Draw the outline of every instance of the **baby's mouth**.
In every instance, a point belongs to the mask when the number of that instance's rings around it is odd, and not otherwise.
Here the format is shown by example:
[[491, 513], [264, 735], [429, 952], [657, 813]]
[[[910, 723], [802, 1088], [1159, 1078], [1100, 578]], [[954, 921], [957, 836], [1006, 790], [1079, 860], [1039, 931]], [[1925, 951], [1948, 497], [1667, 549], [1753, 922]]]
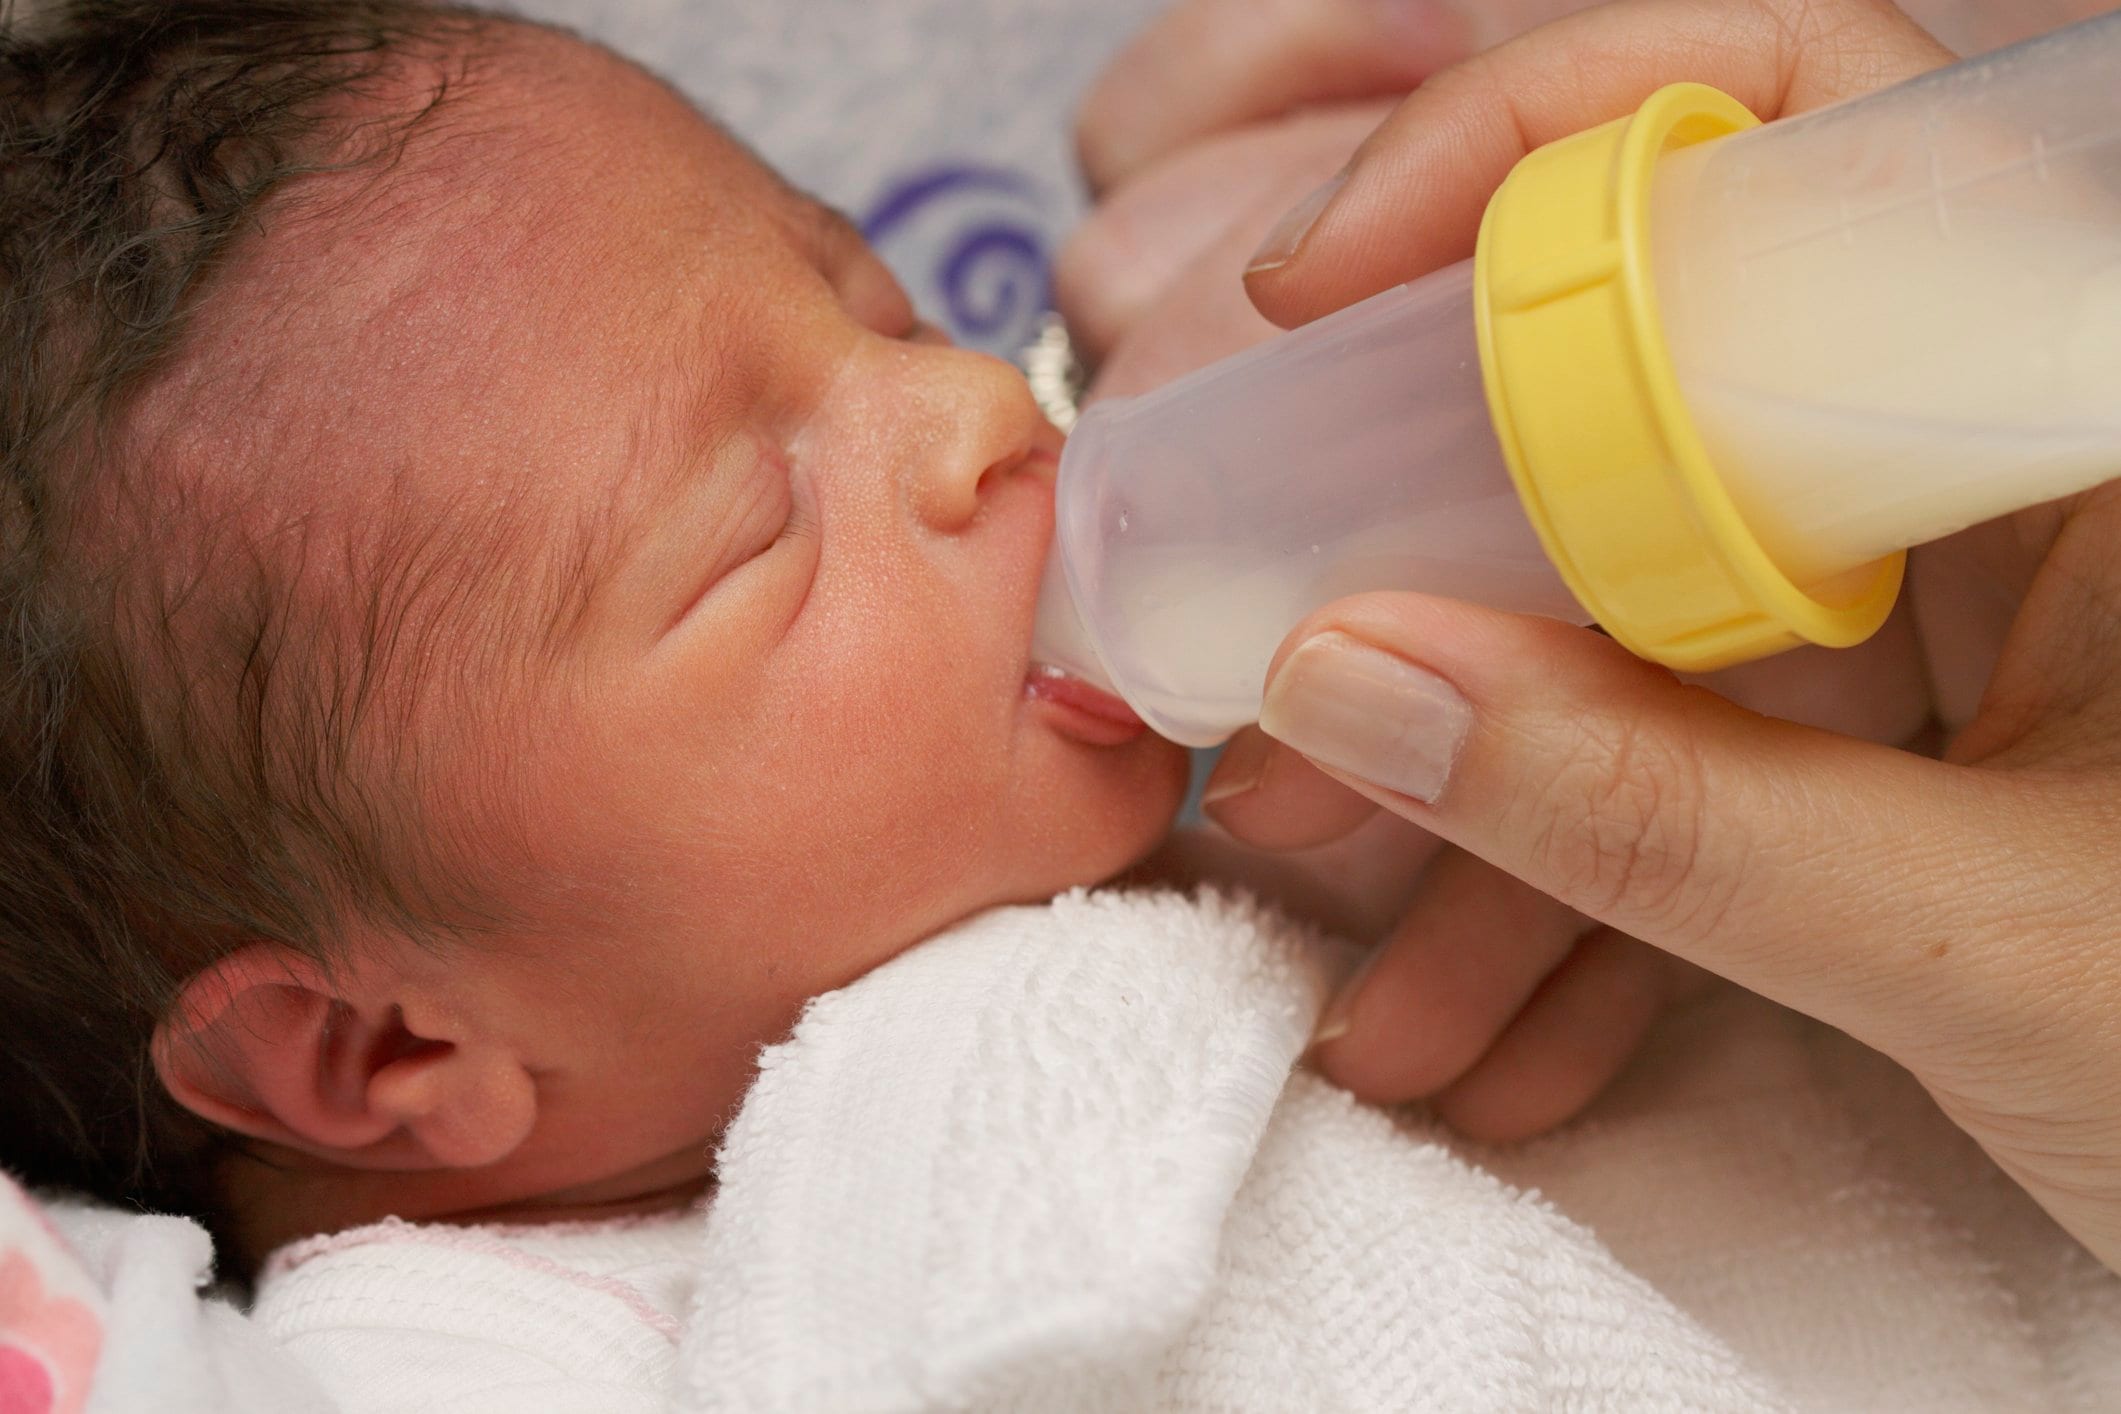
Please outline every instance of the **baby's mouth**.
[[1025, 696], [1052, 705], [1062, 731], [1090, 745], [1118, 745], [1136, 739], [1147, 729], [1143, 721], [1111, 688], [1100, 659], [1079, 616], [1065, 574], [1058, 543], [1049, 545], [1043, 569], [1030, 646], [1031, 665], [1025, 679]]
[[1024, 696], [1051, 706], [1063, 732], [1089, 745], [1116, 746], [1135, 740], [1148, 730], [1142, 720], [1122, 699], [1058, 667], [1034, 663], [1025, 679]]

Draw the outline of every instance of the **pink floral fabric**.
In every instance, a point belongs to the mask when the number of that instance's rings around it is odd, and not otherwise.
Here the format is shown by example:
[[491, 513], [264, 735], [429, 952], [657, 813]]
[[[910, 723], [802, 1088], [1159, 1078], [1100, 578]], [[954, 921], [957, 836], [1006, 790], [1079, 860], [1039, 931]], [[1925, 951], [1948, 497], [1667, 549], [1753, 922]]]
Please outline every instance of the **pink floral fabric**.
[[78, 1414], [84, 1409], [103, 1338], [103, 1303], [91, 1278], [33, 1201], [19, 1186], [0, 1174], [0, 1414]]

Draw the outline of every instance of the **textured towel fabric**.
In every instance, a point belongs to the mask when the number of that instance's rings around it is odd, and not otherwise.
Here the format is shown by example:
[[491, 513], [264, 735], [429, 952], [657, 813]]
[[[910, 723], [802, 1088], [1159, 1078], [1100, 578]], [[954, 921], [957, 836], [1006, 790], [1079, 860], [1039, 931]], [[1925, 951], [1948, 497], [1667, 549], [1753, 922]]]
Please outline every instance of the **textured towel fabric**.
[[1589, 1119], [1543, 1142], [1503, 1153], [1467, 1149], [1418, 1117], [1369, 1110], [1292, 1066], [1339, 954], [1245, 902], [1100, 892], [983, 915], [812, 1006], [790, 1041], [771, 1050], [723, 1149], [722, 1188], [706, 1211], [594, 1228], [461, 1229], [390, 1224], [294, 1248], [268, 1274], [255, 1315], [349, 1411], [428, 1409], [773, 1411], [1000, 1410], [2103, 1410], [2121, 1407], [2121, 1282], [2103, 1272], [2002, 1179], [1901, 1074], [1836, 1036], [1750, 998], [1721, 993], [1676, 1020]]
[[938, 1408], [1239, 1410], [1437, 1408], [1761, 1408], [1771, 1401], [1726, 1352], [1563, 1219], [1313, 1079], [1288, 1080], [1325, 990], [1316, 947], [1265, 914], [1218, 900], [1100, 895], [996, 914], [815, 1005], [790, 1045], [772, 1054], [724, 1149], [726, 1184], [707, 1225], [703, 1286], [684, 1363], [687, 1407], [714, 1411], [888, 1411]]

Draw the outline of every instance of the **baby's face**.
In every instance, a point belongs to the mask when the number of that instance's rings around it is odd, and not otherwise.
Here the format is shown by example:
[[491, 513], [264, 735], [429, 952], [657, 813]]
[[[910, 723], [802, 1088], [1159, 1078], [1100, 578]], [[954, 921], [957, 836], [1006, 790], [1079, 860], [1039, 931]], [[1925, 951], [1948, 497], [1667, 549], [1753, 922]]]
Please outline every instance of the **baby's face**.
[[[1183, 785], [1183, 753], [1156, 739], [1027, 692], [1028, 648], [1060, 444], [1011, 368], [922, 333], [892, 280], [847, 226], [790, 190], [657, 82], [606, 54], [537, 35], [446, 109], [439, 133], [375, 185], [359, 217], [300, 232], [242, 271], [201, 337], [222, 370], [253, 358], [261, 401], [307, 432], [272, 509], [363, 549], [354, 563], [394, 592], [427, 582], [386, 670], [426, 675], [408, 725], [431, 824], [510, 885], [508, 935], [404, 966], [444, 968], [515, 1037], [547, 1095], [542, 1121], [492, 1200], [701, 1172], [762, 1044], [785, 1030], [806, 998], [844, 983], [971, 911], [1109, 877], [1142, 855], [1165, 831]], [[252, 436], [249, 413], [188, 435], [203, 458], [237, 454]]]

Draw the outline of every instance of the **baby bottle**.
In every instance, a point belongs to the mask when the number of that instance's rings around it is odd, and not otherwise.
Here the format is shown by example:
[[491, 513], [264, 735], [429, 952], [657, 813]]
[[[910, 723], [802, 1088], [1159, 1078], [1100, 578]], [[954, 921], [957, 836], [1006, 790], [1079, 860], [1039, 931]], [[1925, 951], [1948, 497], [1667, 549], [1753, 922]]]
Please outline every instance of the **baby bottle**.
[[1734, 99], [1696, 84], [1661, 89], [1632, 115], [1526, 156], [1488, 205], [1474, 259], [1371, 298], [1144, 396], [1093, 404], [1065, 449], [1034, 652], [1043, 661], [1112, 689], [1171, 740], [1208, 746], [1256, 718], [1270, 656], [1302, 616], [1354, 591], [1417, 590], [1601, 626], [1631, 650], [1679, 669], [1707, 670], [1810, 642], [1846, 647], [1872, 634], [1893, 606], [1906, 547], [2121, 476], [2121, 55], [2121, 15], [2108, 16], [1806, 116], [1762, 126]]

